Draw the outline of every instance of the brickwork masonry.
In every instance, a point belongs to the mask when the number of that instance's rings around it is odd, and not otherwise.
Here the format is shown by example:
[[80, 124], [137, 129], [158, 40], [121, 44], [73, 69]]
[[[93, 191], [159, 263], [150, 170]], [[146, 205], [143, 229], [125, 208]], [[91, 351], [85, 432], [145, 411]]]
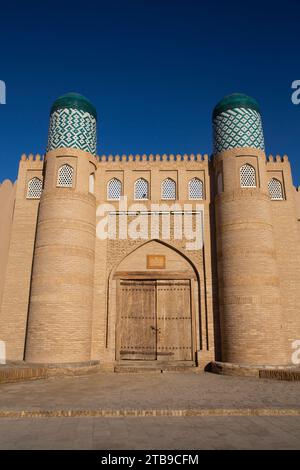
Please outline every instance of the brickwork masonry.
[[[78, 224], [78, 237], [73, 235], [66, 242], [61, 238], [59, 247], [56, 242], [57, 229], [74, 234], [70, 211], [80, 209], [83, 219], [88, 216], [88, 227], [93, 226], [95, 206], [107, 200], [106, 187], [110, 178], [116, 176], [122, 181], [124, 193], [133, 200], [133, 184], [137, 177], [144, 177], [149, 180], [151, 197], [148, 203], [161, 201], [160, 187], [162, 179], [169, 176], [176, 180], [179, 202], [188, 202], [187, 183], [190, 177], [198, 176], [204, 181], [205, 193], [203, 203], [208, 214], [205, 236], [206, 249], [201, 259], [200, 299], [205, 331], [201, 333], [206, 363], [213, 360], [220, 336], [218, 332], [219, 308], [224, 309], [224, 302], [229, 310], [241, 317], [241, 305], [252, 299], [242, 316], [251, 330], [251, 338], [261, 334], [263, 321], [265, 331], [268, 326], [268, 337], [277, 336], [284, 341], [277, 345], [283, 352], [276, 357], [288, 364], [292, 353], [291, 344], [295, 339], [300, 339], [300, 317], [299, 313], [300, 295], [300, 189], [293, 186], [290, 164], [287, 156], [261, 156], [257, 167], [259, 188], [243, 190], [239, 187], [239, 174], [229, 164], [223, 171], [228, 186], [220, 198], [217, 194], [217, 168], [207, 154], [161, 155], [103, 155], [94, 157], [89, 154], [71, 149], [59, 149], [50, 155], [46, 171], [49, 175], [42, 201], [26, 198], [28, 181], [35, 176], [44, 181], [45, 167], [44, 157], [40, 155], [22, 155], [16, 185], [6, 180], [0, 186], [0, 338], [7, 342], [8, 359], [23, 361], [25, 356], [25, 342], [31, 349], [31, 359], [37, 359], [41, 351], [37, 349], [44, 335], [50, 351], [56, 349], [56, 362], [64, 359], [65, 347], [55, 348], [55, 342], [64, 340], [63, 327], [70, 332], [69, 337], [78, 349], [73, 360], [89, 360], [112, 361], [114, 350], [108, 353], [105, 342], [107, 291], [108, 244], [96, 241], [95, 246], [86, 224]], [[53, 283], [61, 266], [76, 281], [70, 291], [64, 279], [70, 302], [65, 308], [61, 323], [47, 329], [47, 319], [54, 318], [47, 302], [44, 310], [39, 307], [41, 299], [54, 299]], [[56, 159], [73, 159], [76, 167], [76, 188], [56, 190], [56, 167], [50, 163]], [[238, 231], [224, 222], [224, 217], [233, 217], [233, 209], [239, 222], [239, 229], [251, 229], [257, 255], [262, 267], [260, 278], [253, 276], [251, 271], [258, 266], [253, 260], [253, 246], [243, 244], [242, 237], [237, 243], [230, 241], [229, 233], [238, 236]], [[77, 322], [73, 329], [68, 327], [74, 313], [71, 304], [78, 294], [76, 283], [84, 294], [84, 309], [88, 305], [89, 314], [84, 327], [88, 338], [77, 341], [77, 329], [83, 331], [80, 324], [81, 312], [76, 313]], [[227, 323], [221, 332], [225, 351], [231, 342], [231, 356], [224, 360], [242, 362], [245, 358], [228, 332], [238, 336], [241, 325]], [[217, 255], [213, 255], [216, 235], [213, 220], [215, 198], [221, 200], [225, 208], [222, 213], [223, 241], [217, 248]], [[270, 178], [276, 178], [282, 183], [284, 194], [283, 201], [270, 201], [267, 185]], [[28, 320], [29, 300], [33, 291], [32, 314], [41, 320], [40, 314], [42, 310], [43, 324], [40, 330], [37, 322]], [[235, 280], [235, 287], [219, 301], [217, 291], [225, 288], [229, 280]], [[95, 195], [89, 195], [88, 182], [91, 167], [95, 173]], [[255, 200], [256, 208], [262, 208], [257, 215], [249, 212], [249, 200]], [[53, 223], [51, 212], [55, 204], [59, 208], [57, 224]], [[35, 246], [39, 252], [34, 277], [32, 271]], [[243, 149], [243, 159], [256, 157], [251, 149]], [[255, 361], [256, 347], [255, 340], [248, 350]], [[241, 286], [245, 280], [253, 291], [248, 295]], [[234, 159], [239, 158], [240, 148], [230, 151]], [[29, 328], [34, 334], [29, 342], [25, 335]], [[281, 309], [281, 321], [275, 319], [274, 312]], [[265, 352], [260, 351], [256, 359], [261, 363]], [[72, 361], [72, 353], [65, 344], [68, 352], [66, 360]], [[238, 266], [241, 262], [249, 264], [240, 266], [244, 274], [240, 275]], [[230, 270], [220, 271], [227, 261]], [[84, 251], [84, 264], [77, 263]], [[260, 311], [266, 312], [265, 320], [258, 315]], [[50, 260], [54, 249], [56, 263]], [[130, 243], [123, 250], [130, 253]], [[47, 254], [43, 245], [44, 239], [47, 243]], [[64, 251], [66, 247], [70, 248], [68, 257]], [[219, 258], [219, 280], [216, 263]], [[272, 363], [272, 352], [266, 362]], [[80, 276], [80, 268], [85, 270], [84, 276]], [[76, 264], [76, 277], [72, 270]], [[231, 273], [233, 260], [236, 264]], [[94, 299], [87, 301], [90, 294]], [[269, 213], [266, 221], [264, 213]], [[259, 230], [253, 233], [254, 226]], [[37, 235], [38, 221], [40, 228]]]

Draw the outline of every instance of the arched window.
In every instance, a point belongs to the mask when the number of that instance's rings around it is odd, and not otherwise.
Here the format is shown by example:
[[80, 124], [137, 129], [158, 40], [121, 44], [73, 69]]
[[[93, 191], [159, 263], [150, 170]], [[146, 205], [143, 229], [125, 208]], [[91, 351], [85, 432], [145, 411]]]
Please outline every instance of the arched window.
[[247, 188], [256, 187], [256, 175], [255, 168], [248, 164], [246, 164], [240, 167], [240, 184], [242, 188]]
[[281, 182], [277, 179], [276, 178], [272, 178], [269, 182], [268, 184], [268, 188], [271, 201], [272, 200], [283, 200], [283, 193], [282, 186]]
[[108, 183], [107, 188], [107, 199], [112, 200], [117, 200], [121, 198], [122, 190], [122, 185], [121, 181], [116, 178], [112, 178]]
[[188, 184], [189, 195], [189, 199], [192, 200], [202, 200], [204, 197], [203, 186], [203, 182], [199, 179], [195, 177], [190, 180]]
[[67, 164], [65, 164], [60, 167], [58, 171], [57, 186], [60, 187], [64, 187], [68, 188], [73, 187], [73, 177], [74, 171], [73, 167]]
[[38, 199], [41, 197], [42, 189], [42, 180], [36, 177], [34, 177], [28, 182], [27, 191], [27, 198], [30, 199]]
[[176, 185], [175, 181], [170, 178], [166, 178], [162, 183], [161, 188], [161, 198], [167, 200], [175, 200], [176, 198]]
[[136, 180], [134, 186], [134, 199], [138, 200], [145, 199], [149, 199], [149, 185], [148, 181], [143, 178], [139, 178], [141, 179]]
[[95, 175], [93, 172], [91, 175], [90, 173], [89, 182], [89, 192], [92, 194], [94, 194], [95, 180]]

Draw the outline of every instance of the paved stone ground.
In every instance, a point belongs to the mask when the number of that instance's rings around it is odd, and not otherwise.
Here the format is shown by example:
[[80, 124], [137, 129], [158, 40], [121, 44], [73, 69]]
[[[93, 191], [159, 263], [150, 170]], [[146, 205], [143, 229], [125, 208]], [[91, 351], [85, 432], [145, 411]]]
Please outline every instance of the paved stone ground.
[[0, 449], [96, 449], [100, 450], [139, 449], [246, 449], [300, 449], [300, 417], [231, 417], [147, 418], [86, 418], [48, 418], [26, 419], [0, 419]]
[[[300, 382], [284, 382], [272, 380], [223, 376], [206, 373], [122, 374], [98, 373], [88, 376], [70, 377], [0, 385], [0, 411], [31, 410], [62, 410], [66, 409], [89, 410], [102, 409], [111, 410], [134, 409], [177, 409], [206, 408], [243, 409], [247, 408], [282, 409], [300, 409]], [[0, 449], [300, 449], [300, 416], [204, 416], [200, 417], [139, 417], [115, 418], [95, 417], [15, 419], [0, 418]]]
[[251, 378], [223, 376], [208, 373], [198, 374], [188, 373], [136, 374], [97, 373], [89, 376], [59, 378], [10, 384], [0, 384], [0, 410], [81, 409], [162, 409], [217, 408], [300, 408], [300, 382], [293, 382]]

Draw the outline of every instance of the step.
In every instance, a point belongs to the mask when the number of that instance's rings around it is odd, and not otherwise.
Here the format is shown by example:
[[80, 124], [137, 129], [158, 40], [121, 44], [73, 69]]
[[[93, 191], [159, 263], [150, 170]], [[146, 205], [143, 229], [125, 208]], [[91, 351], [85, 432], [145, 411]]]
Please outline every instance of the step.
[[130, 361], [130, 363], [120, 363], [115, 366], [114, 371], [118, 373], [126, 373], [131, 372], [136, 373], [151, 372], [155, 373], [172, 372], [199, 372], [199, 370], [192, 361], [180, 363], [158, 363], [150, 361], [148, 363], [143, 361]]

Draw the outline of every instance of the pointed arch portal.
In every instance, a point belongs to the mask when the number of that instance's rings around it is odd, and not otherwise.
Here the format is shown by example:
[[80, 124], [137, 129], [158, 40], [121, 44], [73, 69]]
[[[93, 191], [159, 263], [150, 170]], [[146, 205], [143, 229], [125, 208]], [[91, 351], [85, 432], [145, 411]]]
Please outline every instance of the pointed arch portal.
[[122, 363], [133, 361], [148, 361], [180, 363], [194, 361], [196, 348], [195, 332], [196, 328], [195, 312], [198, 308], [198, 281], [195, 269], [186, 257], [178, 251], [167, 245], [153, 239], [136, 249], [122, 260], [114, 273], [116, 302], [116, 323], [115, 332], [116, 360]]

